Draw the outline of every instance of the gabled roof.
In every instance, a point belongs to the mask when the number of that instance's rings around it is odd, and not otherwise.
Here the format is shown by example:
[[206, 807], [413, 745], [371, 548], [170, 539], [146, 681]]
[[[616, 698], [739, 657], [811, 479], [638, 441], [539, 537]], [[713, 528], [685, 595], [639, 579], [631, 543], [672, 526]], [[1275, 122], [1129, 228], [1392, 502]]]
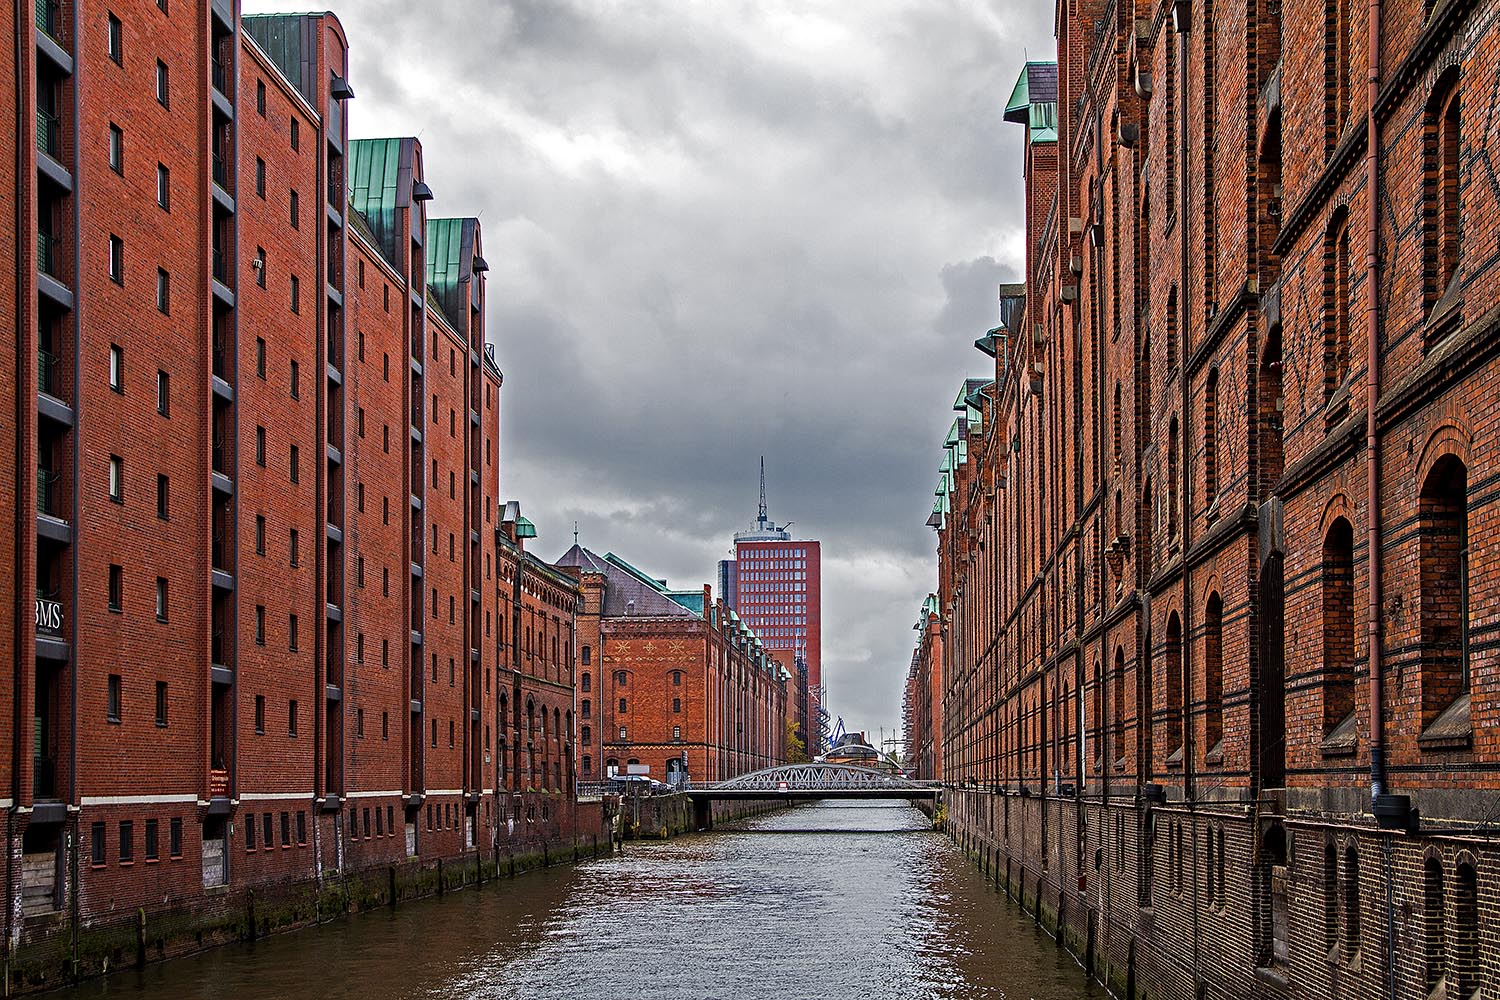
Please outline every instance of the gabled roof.
[[601, 556], [576, 543], [554, 562], [557, 567], [576, 567], [584, 571], [602, 574], [606, 581], [603, 617], [672, 617], [695, 618], [700, 616], [668, 595], [658, 582], [611, 553]]
[[409, 205], [413, 176], [412, 157], [403, 155], [404, 139], [399, 138], [351, 139], [348, 199], [350, 208], [361, 215], [382, 254], [392, 266], [401, 272], [403, 258], [400, 227], [399, 210]]

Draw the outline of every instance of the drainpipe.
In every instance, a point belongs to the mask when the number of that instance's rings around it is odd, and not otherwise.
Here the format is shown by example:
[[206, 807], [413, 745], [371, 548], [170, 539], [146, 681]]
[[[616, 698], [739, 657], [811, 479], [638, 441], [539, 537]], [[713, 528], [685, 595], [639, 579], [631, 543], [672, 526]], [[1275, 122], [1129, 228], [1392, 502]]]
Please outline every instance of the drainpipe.
[[1382, 663], [1380, 626], [1381, 572], [1378, 433], [1376, 413], [1380, 379], [1378, 288], [1378, 126], [1375, 107], [1379, 95], [1382, 0], [1368, 0], [1368, 52], [1366, 185], [1367, 201], [1366, 258], [1367, 416], [1366, 423], [1368, 558], [1367, 618], [1370, 727], [1370, 785], [1372, 806], [1386, 793]]

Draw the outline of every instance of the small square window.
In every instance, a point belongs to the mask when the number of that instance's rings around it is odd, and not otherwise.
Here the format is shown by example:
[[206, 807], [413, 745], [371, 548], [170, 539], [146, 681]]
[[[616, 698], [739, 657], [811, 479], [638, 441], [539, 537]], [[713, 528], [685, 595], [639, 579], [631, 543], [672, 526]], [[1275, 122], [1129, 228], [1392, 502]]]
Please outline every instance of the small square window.
[[168, 723], [168, 684], [164, 681], [157, 681], [155, 691], [156, 696], [155, 705], [155, 724], [159, 727], [166, 727]]
[[122, 457], [111, 455], [109, 461], [109, 500], [118, 503], [123, 503], [123, 461]]
[[170, 416], [170, 375], [164, 371], [159, 370], [157, 386], [158, 398], [158, 414], [164, 416]]
[[157, 179], [157, 200], [160, 208], [170, 211], [170, 171], [165, 165], [158, 164]]
[[123, 151], [123, 130], [112, 122], [109, 127], [109, 165], [112, 170], [123, 176], [124, 172]]
[[164, 474], [159, 474], [157, 478], [157, 515], [160, 520], [169, 520], [169, 477]]
[[122, 717], [122, 679], [120, 674], [109, 674], [107, 680], [107, 720], [113, 722], [120, 722]]
[[107, 15], [107, 53], [110, 59], [118, 64], [122, 64], [123, 56], [123, 26], [119, 18], [111, 13]]
[[169, 91], [169, 71], [166, 63], [158, 59], [156, 73], [156, 94], [158, 102], [165, 108], [170, 108]]
[[108, 573], [107, 606], [109, 611], [118, 612], [123, 611], [123, 566], [111, 564]]

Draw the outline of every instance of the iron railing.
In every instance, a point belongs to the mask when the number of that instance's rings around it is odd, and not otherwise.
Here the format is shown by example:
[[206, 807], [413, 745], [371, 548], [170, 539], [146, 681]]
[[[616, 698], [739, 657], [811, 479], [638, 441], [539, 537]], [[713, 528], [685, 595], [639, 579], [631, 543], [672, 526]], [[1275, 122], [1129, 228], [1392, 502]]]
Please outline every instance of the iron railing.
[[37, 247], [38, 265], [40, 272], [55, 278], [59, 278], [57, 254], [59, 242], [56, 238], [47, 233], [38, 231]]
[[38, 150], [55, 159], [60, 159], [60, 119], [56, 114], [39, 107], [37, 111], [37, 135], [36, 140]]
[[38, 349], [38, 385], [41, 392], [60, 398], [61, 382], [59, 371], [60, 365], [60, 359], [46, 350]]
[[60, 474], [48, 469], [39, 467], [37, 477], [37, 508], [39, 513], [54, 517], [59, 517], [60, 484]]
[[35, 755], [33, 759], [33, 798], [41, 800], [56, 798], [56, 758], [48, 755]]
[[211, 156], [211, 164], [212, 180], [222, 189], [228, 192], [229, 188], [226, 160], [218, 151], [214, 151]]
[[36, 0], [35, 15], [37, 28], [45, 33], [55, 41], [59, 41], [60, 3], [56, 0]]

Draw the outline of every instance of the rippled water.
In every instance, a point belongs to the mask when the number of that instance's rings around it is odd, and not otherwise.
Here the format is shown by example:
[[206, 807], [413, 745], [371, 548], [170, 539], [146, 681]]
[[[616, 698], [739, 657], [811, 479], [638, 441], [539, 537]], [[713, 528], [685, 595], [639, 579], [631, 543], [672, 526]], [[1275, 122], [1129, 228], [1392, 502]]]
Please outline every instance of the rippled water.
[[859, 1000], [886, 998], [1103, 998], [1103, 991], [1086, 983], [1078, 965], [982, 879], [947, 840], [927, 830], [925, 817], [905, 803], [816, 803], [709, 834], [660, 843], [629, 844], [623, 855], [522, 876], [447, 896], [118, 975], [57, 996], [263, 999], [287, 997], [414, 998], [634, 998], [638, 1000], [751, 1000], [811, 997]]

